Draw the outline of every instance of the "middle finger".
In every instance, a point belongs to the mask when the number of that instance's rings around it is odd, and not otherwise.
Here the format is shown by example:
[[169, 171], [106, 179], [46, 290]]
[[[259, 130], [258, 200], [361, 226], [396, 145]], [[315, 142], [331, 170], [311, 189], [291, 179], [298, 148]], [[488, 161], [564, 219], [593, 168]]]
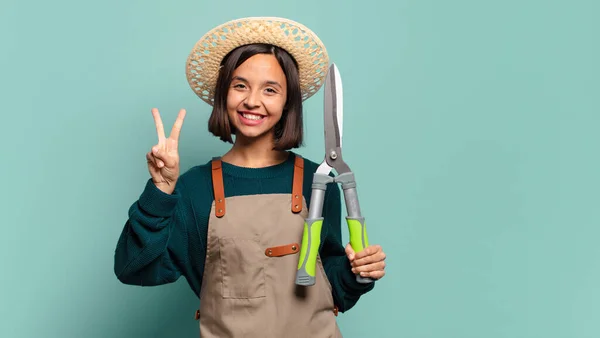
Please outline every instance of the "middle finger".
[[358, 259], [352, 262], [352, 266], [358, 266], [372, 263], [380, 261], [382, 261], [385, 259], [385, 255], [381, 252], [378, 252], [378, 253], [368, 256]]

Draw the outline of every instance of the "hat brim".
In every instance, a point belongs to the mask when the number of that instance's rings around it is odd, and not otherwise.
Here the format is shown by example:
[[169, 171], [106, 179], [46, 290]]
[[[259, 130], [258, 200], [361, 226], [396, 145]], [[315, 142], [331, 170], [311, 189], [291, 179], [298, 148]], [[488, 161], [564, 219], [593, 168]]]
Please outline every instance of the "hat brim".
[[188, 57], [186, 64], [186, 74], [188, 82], [194, 92], [204, 101], [212, 106], [214, 102], [214, 95], [218, 74], [222, 60], [229, 52], [240, 46], [256, 43], [264, 43], [277, 46], [287, 51], [298, 63], [301, 92], [304, 101], [316, 93], [322, 85], [328, 70], [329, 62], [328, 54], [324, 45], [315, 33], [303, 25], [288, 19], [275, 17], [249, 17], [230, 21], [213, 28], [197, 41]]

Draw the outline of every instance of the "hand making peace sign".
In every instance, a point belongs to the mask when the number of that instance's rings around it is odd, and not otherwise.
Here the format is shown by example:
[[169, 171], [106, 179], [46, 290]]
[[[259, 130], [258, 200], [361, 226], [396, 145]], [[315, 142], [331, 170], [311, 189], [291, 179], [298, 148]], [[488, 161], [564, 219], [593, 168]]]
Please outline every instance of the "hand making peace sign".
[[170, 195], [174, 190], [176, 182], [179, 176], [179, 163], [178, 144], [180, 132], [182, 127], [186, 111], [185, 109], [181, 109], [175, 122], [172, 128], [170, 136], [166, 138], [162, 121], [158, 109], [153, 108], [152, 113], [155, 123], [158, 136], [158, 144], [152, 147], [151, 151], [146, 154], [149, 172], [154, 183], [159, 189]]

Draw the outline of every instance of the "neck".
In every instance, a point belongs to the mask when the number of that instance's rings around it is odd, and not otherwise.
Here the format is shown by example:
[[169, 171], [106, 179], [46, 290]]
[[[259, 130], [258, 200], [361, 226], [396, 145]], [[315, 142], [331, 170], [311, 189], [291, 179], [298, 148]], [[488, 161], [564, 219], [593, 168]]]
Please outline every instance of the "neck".
[[268, 135], [268, 137], [261, 137], [263, 138], [249, 140], [242, 137], [237, 137], [232, 148], [227, 153], [222, 156], [222, 160], [229, 163], [237, 166], [253, 168], [258, 168], [270, 166], [278, 164], [286, 160], [289, 154], [285, 151], [273, 150], [274, 141], [272, 135]]

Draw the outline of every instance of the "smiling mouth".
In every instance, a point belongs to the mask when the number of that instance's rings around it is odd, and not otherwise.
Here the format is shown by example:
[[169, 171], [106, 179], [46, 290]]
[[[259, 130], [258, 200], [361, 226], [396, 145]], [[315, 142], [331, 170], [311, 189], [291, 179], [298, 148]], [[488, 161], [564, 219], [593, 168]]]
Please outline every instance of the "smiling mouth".
[[265, 116], [258, 114], [251, 113], [247, 112], [239, 112], [238, 110], [238, 114], [239, 114], [246, 119], [251, 120], [253, 120], [257, 121], [263, 119]]

